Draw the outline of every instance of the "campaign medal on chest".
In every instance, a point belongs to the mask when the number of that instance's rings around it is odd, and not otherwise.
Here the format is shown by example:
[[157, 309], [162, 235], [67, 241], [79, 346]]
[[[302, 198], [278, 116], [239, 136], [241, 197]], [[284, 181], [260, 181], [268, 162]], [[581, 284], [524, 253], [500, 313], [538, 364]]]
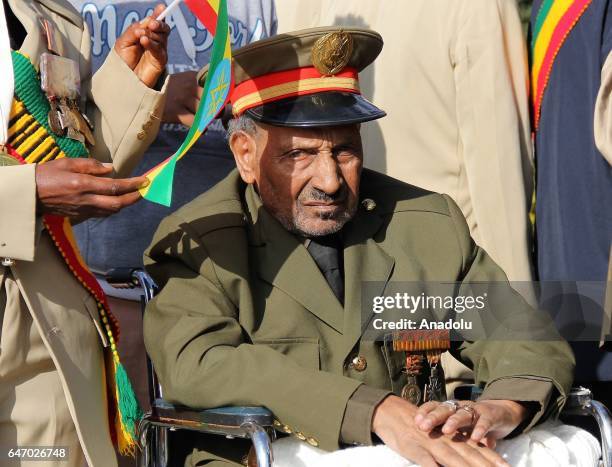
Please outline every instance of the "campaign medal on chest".
[[42, 21], [43, 31], [46, 36], [49, 52], [41, 54], [40, 61], [41, 88], [45, 93], [51, 108], [48, 115], [48, 123], [53, 133], [91, 145], [95, 143], [91, 124], [85, 115], [79, 109], [80, 91], [80, 72], [76, 61], [59, 55], [62, 50], [61, 41], [57, 36], [53, 27], [48, 21]]
[[401, 390], [401, 397], [416, 405], [420, 405], [422, 398], [422, 391], [419, 384], [418, 378], [422, 371], [423, 367], [423, 359], [422, 355], [416, 355], [406, 354], [406, 365], [404, 370], [407, 376], [407, 382]]
[[[407, 381], [401, 391], [401, 397], [416, 405], [430, 401], [446, 401], [445, 378], [440, 361], [442, 353], [450, 348], [450, 336], [448, 331], [403, 331], [394, 333], [392, 337], [393, 350], [397, 352], [405, 352], [405, 366], [404, 371], [407, 377]], [[418, 378], [427, 376], [428, 371], [427, 383], [422, 387]]]

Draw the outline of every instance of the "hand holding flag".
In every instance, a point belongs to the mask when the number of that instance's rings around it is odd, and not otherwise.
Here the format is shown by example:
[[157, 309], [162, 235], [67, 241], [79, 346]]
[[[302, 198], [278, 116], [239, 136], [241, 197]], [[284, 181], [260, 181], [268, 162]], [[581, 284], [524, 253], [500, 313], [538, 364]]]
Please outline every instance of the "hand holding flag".
[[[196, 112], [194, 122], [185, 139], [177, 151], [166, 160], [149, 171], [145, 175], [151, 183], [139, 191], [144, 198], [150, 201], [167, 206], [171, 204], [173, 178], [176, 164], [187, 152], [217, 115], [221, 111], [228, 100], [233, 85], [231, 59], [231, 48], [229, 32], [229, 26], [226, 0], [185, 0], [186, 5], [214, 37], [208, 75], [204, 89], [203, 96]], [[161, 20], [174, 8], [179, 4], [181, 0], [176, 0], [156, 19]]]

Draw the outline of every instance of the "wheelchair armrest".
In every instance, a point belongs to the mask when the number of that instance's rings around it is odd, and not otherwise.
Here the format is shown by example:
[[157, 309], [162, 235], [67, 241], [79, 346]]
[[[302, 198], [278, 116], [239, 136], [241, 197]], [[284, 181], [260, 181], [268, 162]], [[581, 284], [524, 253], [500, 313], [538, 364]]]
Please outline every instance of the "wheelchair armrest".
[[140, 444], [142, 448], [141, 465], [149, 467], [151, 461], [155, 461], [152, 453], [155, 448], [158, 462], [154, 465], [167, 465], [168, 445], [167, 430], [187, 429], [209, 434], [221, 435], [230, 438], [238, 437], [251, 439], [257, 460], [258, 467], [271, 467], [273, 463], [273, 457], [271, 441], [275, 439], [275, 433], [273, 428], [274, 416], [268, 409], [261, 407], [224, 407], [202, 410], [172, 404], [159, 398], [154, 400], [150, 412], [143, 416], [138, 427]]
[[599, 401], [593, 400], [592, 393], [589, 389], [582, 387], [575, 387], [570, 391], [566, 404], [561, 415], [567, 415], [592, 416], [595, 420], [599, 429], [602, 448], [602, 465], [605, 467], [612, 467], [612, 415], [608, 409]]
[[112, 286], [116, 288], [134, 288], [139, 286], [138, 279], [133, 275], [139, 269], [135, 268], [122, 267], [124, 268], [113, 268], [107, 271], [104, 275], [107, 282]]
[[592, 393], [589, 389], [582, 387], [573, 387], [570, 391], [568, 395], [566, 403], [563, 410], [564, 413], [573, 414], [584, 414], [588, 413], [587, 407], [591, 404], [592, 400]]
[[178, 428], [189, 429], [209, 433], [246, 438], [250, 437], [249, 430], [244, 428], [250, 425], [265, 428], [272, 428], [274, 419], [272, 412], [263, 407], [223, 407], [211, 409], [200, 410], [172, 404], [162, 399], [156, 399], [152, 405], [151, 421]]
[[146, 305], [154, 296], [158, 288], [154, 281], [142, 268], [119, 267], [121, 268], [113, 268], [107, 271], [104, 275], [108, 284], [117, 289], [132, 289], [140, 287], [145, 292], [143, 298]]

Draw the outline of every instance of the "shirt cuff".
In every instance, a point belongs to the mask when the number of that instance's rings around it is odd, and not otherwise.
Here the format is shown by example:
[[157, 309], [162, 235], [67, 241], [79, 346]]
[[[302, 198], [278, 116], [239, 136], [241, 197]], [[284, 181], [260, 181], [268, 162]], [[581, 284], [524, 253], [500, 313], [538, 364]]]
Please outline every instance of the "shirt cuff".
[[352, 445], [373, 445], [371, 430], [373, 414], [375, 409], [385, 398], [393, 393], [389, 391], [370, 387], [365, 385], [360, 385], [348, 400], [341, 427], [340, 439], [341, 443]]
[[532, 403], [533, 409], [526, 419], [513, 431], [509, 437], [515, 436], [530, 429], [537, 424], [546, 412], [549, 405], [554, 388], [553, 384], [549, 381], [524, 377], [509, 377], [496, 380], [486, 386], [478, 400], [507, 400], [524, 403]]

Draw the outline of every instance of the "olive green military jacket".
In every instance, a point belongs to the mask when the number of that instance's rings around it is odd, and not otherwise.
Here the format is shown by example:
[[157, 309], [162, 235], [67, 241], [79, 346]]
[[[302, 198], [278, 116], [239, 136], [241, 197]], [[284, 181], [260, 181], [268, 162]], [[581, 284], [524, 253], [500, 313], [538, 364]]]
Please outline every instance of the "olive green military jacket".
[[[361, 199], [371, 199], [377, 204], [366, 203], [343, 229], [345, 285], [345, 306], [341, 306], [300, 239], [288, 232], [266, 211], [252, 186], [245, 186], [236, 170], [211, 190], [163, 220], [145, 257], [145, 267], [163, 289], [147, 308], [144, 321], [145, 342], [168, 400], [199, 408], [232, 405], [261, 405], [270, 409], [286, 430], [327, 450], [338, 449], [347, 402], [361, 384], [398, 392], [405, 382], [403, 353], [387, 353], [380, 343], [362, 339], [361, 293], [363, 281], [376, 281], [382, 294], [386, 285], [395, 281], [507, 281], [503, 271], [472, 241], [462, 214], [449, 197], [428, 192], [371, 171], [363, 170], [360, 191]], [[539, 402], [542, 407], [534, 421], [544, 413], [553, 413], [561, 406], [572, 379], [574, 361], [568, 345], [562, 341], [533, 342], [485, 341], [463, 342], [456, 354], [474, 370], [476, 382], [486, 388], [482, 397]], [[519, 316], [533, 313], [516, 293], [512, 310]], [[364, 358], [368, 365], [350, 365], [356, 354]], [[548, 403], [551, 393], [559, 395]]]

